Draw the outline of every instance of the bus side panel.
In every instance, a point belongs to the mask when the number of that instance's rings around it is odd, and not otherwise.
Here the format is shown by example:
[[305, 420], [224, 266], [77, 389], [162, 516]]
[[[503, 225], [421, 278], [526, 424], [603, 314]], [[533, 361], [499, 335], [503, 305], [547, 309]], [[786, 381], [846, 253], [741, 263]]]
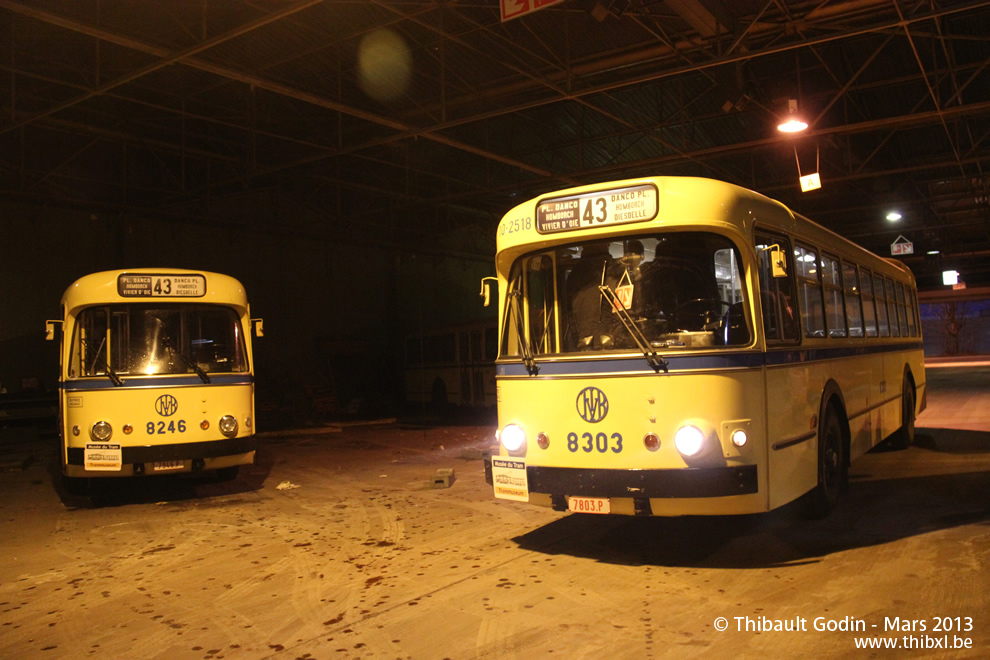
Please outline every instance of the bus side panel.
[[[844, 406], [850, 434], [849, 460], [854, 460], [883, 440], [900, 426], [900, 376], [896, 377], [897, 391], [892, 391], [890, 383], [891, 374], [904, 366], [903, 359], [892, 360], [880, 352], [850, 358], [789, 366], [768, 368], [768, 400], [773, 402], [777, 412], [771, 416], [769, 433], [773, 444], [790, 446], [771, 450], [770, 464], [771, 480], [771, 507], [780, 506], [795, 499], [815, 486], [818, 472], [817, 437], [809, 437], [810, 432], [817, 435], [817, 422], [821, 412], [822, 398], [829, 381], [833, 382]], [[790, 443], [802, 437], [808, 437], [807, 441]], [[794, 392], [807, 394], [796, 397]]]
[[868, 451], [882, 439], [882, 430], [885, 414], [885, 407], [882, 403], [888, 395], [884, 393], [881, 384], [883, 379], [884, 359], [881, 353], [873, 352], [861, 356], [834, 361], [831, 366], [832, 379], [838, 384], [845, 406], [850, 433], [849, 459], [854, 460]]
[[766, 371], [766, 382], [767, 400], [772, 411], [768, 417], [768, 440], [769, 450], [768, 469], [770, 474], [769, 503], [771, 509], [784, 505], [798, 498], [817, 484], [817, 418], [820, 406], [820, 393], [825, 381], [812, 365], [805, 363], [796, 363], [768, 367]]
[[[128, 448], [162, 447], [172, 445], [223, 443], [244, 448], [244, 443], [232, 443], [219, 431], [219, 419], [225, 415], [232, 415], [239, 421], [236, 438], [243, 439], [253, 435], [253, 384], [142, 388], [138, 386], [94, 389], [73, 388], [70, 381], [63, 394], [62, 463], [69, 476], [122, 476], [133, 473], [126, 459]], [[81, 459], [88, 444], [101, 444], [120, 447], [126, 457], [120, 469], [84, 470]], [[233, 463], [216, 455], [207, 460], [205, 469], [253, 462], [253, 452], [237, 450], [242, 459]], [[93, 439], [89, 431], [98, 420], [109, 423], [114, 431], [105, 444]], [[205, 447], [198, 449], [193, 447], [184, 459], [200, 458], [191, 454], [216, 453]], [[128, 424], [133, 430], [129, 435], [123, 431]], [[252, 428], [247, 427], [247, 419], [252, 419]], [[188, 462], [182, 472], [191, 470]], [[208, 429], [201, 428], [204, 422], [208, 423]], [[72, 430], [77, 427], [79, 431], [77, 436]]]

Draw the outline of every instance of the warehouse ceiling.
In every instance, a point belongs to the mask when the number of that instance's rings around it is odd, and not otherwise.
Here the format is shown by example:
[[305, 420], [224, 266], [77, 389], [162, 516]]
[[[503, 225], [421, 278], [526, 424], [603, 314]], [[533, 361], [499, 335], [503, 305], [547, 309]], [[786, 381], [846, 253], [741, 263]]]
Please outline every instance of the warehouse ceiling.
[[[923, 286], [939, 286], [941, 269], [956, 268], [970, 285], [990, 283], [990, 0], [564, 0], [503, 22], [498, 0], [253, 0], [138, 2], [131, 0], [0, 0], [0, 193], [8, 200], [75, 207], [96, 213], [226, 225], [345, 241], [379, 240], [423, 250], [439, 247], [490, 259], [496, 222], [511, 206], [531, 196], [572, 185], [650, 174], [697, 175], [722, 179], [760, 191], [883, 255], [900, 236], [914, 244], [908, 260]], [[792, 136], [776, 130], [792, 99], [810, 127]], [[802, 194], [798, 177], [818, 171], [822, 188]], [[530, 8], [531, 0], [501, 0], [510, 13]], [[896, 224], [883, 219], [892, 208], [904, 216]]]

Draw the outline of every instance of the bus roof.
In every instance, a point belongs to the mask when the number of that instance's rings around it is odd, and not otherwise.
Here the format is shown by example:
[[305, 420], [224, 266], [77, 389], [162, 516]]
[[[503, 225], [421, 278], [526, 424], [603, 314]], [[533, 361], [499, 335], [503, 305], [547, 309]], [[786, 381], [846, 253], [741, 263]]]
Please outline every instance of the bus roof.
[[[658, 176], [603, 182], [550, 192], [518, 204], [503, 217], [497, 231], [497, 260], [500, 271], [508, 267], [510, 261], [520, 254], [558, 244], [589, 240], [597, 237], [639, 233], [649, 229], [670, 228], [696, 228], [700, 225], [719, 227], [749, 237], [755, 225], [770, 232], [776, 230], [849, 258], [853, 258], [872, 268], [913, 280], [910, 270], [903, 263], [881, 257], [805, 217], [792, 211], [782, 203], [746, 188], [718, 180], [698, 177]], [[556, 211], [558, 206], [565, 206], [558, 215], [571, 218], [573, 226], [588, 210], [588, 201], [594, 203], [600, 194], [619, 197], [642, 189], [648, 199], [644, 219], [558, 230], [548, 222], [549, 210]]]
[[68, 314], [79, 308], [96, 304], [155, 301], [173, 303], [198, 303], [225, 304], [239, 309], [241, 313], [245, 313], [248, 305], [245, 289], [238, 280], [230, 276], [208, 271], [167, 268], [136, 268], [98, 272], [81, 277], [68, 287], [62, 297], [62, 303]]

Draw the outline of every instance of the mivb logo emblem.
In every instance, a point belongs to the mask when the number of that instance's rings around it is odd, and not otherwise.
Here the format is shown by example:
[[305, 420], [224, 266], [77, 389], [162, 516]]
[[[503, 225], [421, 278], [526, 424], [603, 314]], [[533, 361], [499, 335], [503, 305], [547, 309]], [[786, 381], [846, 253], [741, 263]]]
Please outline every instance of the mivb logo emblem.
[[171, 416], [177, 411], [178, 403], [175, 397], [166, 394], [161, 396], [156, 400], [155, 407], [156, 411], [162, 416]]
[[577, 411], [581, 418], [585, 421], [591, 423], [597, 423], [604, 419], [608, 411], [608, 401], [604, 392], [596, 387], [587, 387], [578, 394], [576, 403]]

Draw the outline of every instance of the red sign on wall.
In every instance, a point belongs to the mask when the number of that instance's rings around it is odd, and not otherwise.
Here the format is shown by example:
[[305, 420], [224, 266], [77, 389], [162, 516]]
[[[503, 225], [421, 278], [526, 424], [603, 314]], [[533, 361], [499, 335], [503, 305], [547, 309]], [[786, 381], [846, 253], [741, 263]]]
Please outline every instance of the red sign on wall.
[[558, 4], [564, 0], [500, 0], [501, 14], [501, 21], [504, 22], [546, 7], [551, 5]]
[[891, 253], [893, 256], [902, 255], [909, 255], [914, 253], [913, 243], [907, 239], [903, 235], [899, 235], [891, 245]]

